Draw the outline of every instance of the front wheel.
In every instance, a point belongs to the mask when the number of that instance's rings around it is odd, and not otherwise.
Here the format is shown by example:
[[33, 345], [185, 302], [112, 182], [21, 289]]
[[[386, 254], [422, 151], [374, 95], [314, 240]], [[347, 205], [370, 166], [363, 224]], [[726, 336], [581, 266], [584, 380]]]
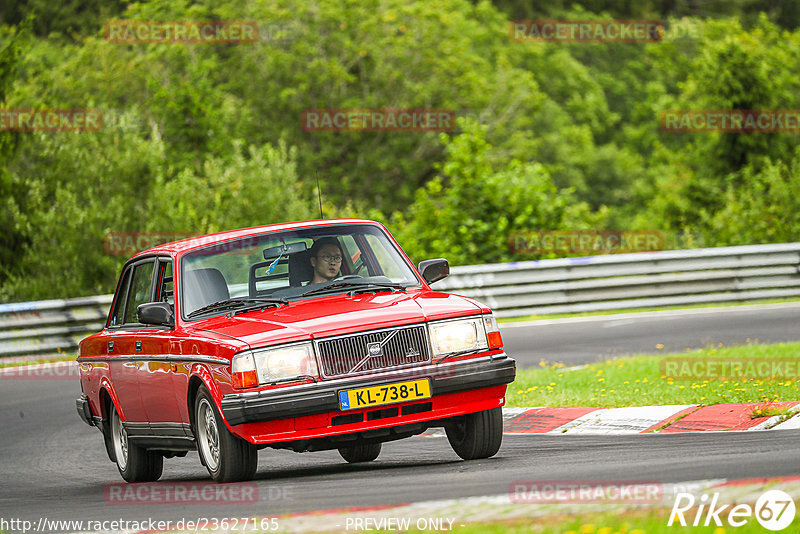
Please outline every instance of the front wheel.
[[212, 397], [204, 385], [198, 391], [195, 403], [195, 433], [198, 451], [204, 464], [213, 480], [220, 482], [247, 481], [253, 478], [257, 469], [257, 448], [253, 445], [230, 433], [216, 408]]
[[124, 480], [128, 482], [149, 482], [158, 480], [163, 472], [163, 457], [160, 453], [148, 451], [131, 442], [123, 425], [116, 408], [112, 402], [111, 407], [111, 422], [110, 429], [115, 459], [118, 469]]
[[445, 427], [447, 438], [456, 454], [464, 460], [468, 460], [491, 457], [497, 453], [502, 443], [503, 425], [502, 408], [498, 407], [493, 409], [461, 416]]
[[379, 455], [381, 451], [382, 445], [381, 443], [371, 443], [367, 444], [361, 444], [348, 447], [339, 448], [338, 450], [343, 459], [350, 463], [356, 463], [369, 462], [375, 460]]

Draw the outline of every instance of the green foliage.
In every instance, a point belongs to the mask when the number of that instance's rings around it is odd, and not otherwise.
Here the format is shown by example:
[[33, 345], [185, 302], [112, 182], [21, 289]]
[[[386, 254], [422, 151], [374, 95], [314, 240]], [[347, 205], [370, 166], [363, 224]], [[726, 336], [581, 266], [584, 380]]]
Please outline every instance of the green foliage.
[[463, 133], [453, 137], [441, 134], [448, 155], [440, 168], [441, 174], [417, 191], [414, 202], [406, 212], [394, 212], [391, 221], [391, 228], [410, 256], [416, 261], [442, 255], [455, 265], [507, 261], [513, 259], [533, 259], [511, 251], [509, 242], [512, 232], [563, 229], [582, 229], [596, 225], [601, 216], [591, 216], [588, 206], [576, 202], [570, 190], [557, 190], [543, 165], [513, 160], [502, 169], [494, 170], [489, 160], [490, 145], [485, 141], [485, 129], [473, 121], [461, 121]]
[[45, 0], [0, 0], [0, 21], [11, 26], [22, 23], [27, 17], [34, 17], [33, 31], [39, 36], [46, 37], [53, 35], [61, 36], [69, 36], [86, 35], [98, 30], [105, 20], [121, 13], [125, 2], [120, 0], [63, 0], [56, 2]]
[[[27, 189], [21, 180], [7, 169], [7, 163], [15, 154], [19, 145], [19, 133], [0, 131], [0, 284], [10, 276], [17, 266], [15, 260], [21, 253], [28, 239], [27, 224], [27, 215], [30, 209], [28, 205]], [[0, 92], [0, 109], [5, 107], [8, 93], [11, 89], [19, 66], [30, 24], [28, 21], [19, 28], [6, 31], [0, 27]]]
[[[26, 0], [0, 8], [0, 104], [8, 108], [97, 108], [103, 112], [104, 128], [96, 133], [0, 133], [0, 300], [77, 296], [111, 291], [123, 258], [108, 255], [101, 246], [107, 232], [203, 232], [318, 216], [316, 177], [320, 180], [326, 216], [364, 216], [385, 220], [415, 260], [444, 255], [455, 264], [532, 259], [511, 253], [508, 238], [515, 231], [567, 229], [663, 230], [669, 246], [694, 246], [795, 240], [798, 164], [796, 134], [669, 133], [659, 130], [659, 113], [673, 109], [797, 109], [800, 36], [798, 11], [789, 2], [745, 0], [705, 2], [700, 13], [690, 1], [611, 2], [604, 0], [564, 2], [377, 0], [309, 3], [296, 0], [197, 0], [85, 3]], [[508, 38], [508, 18], [665, 18], [669, 30], [659, 43], [519, 43]], [[171, 20], [254, 20], [260, 27], [259, 43], [237, 45], [115, 44], [105, 41], [101, 28], [108, 19]], [[452, 132], [313, 132], [302, 129], [300, 115], [309, 108], [431, 108], [452, 110], [461, 118]]]
[[153, 231], [192, 232], [202, 234], [224, 230], [311, 218], [315, 216], [313, 199], [306, 199], [297, 182], [295, 150], [288, 150], [284, 144], [276, 148], [269, 145], [261, 147], [250, 146], [245, 152], [242, 141], [234, 141], [231, 152], [223, 158], [213, 157], [203, 163], [201, 175], [185, 168], [172, 180], [158, 179], [153, 189], [152, 215], [145, 226]]
[[724, 207], [713, 215], [708, 224], [711, 245], [716, 246], [762, 243], [795, 242], [800, 235], [800, 212], [797, 199], [800, 198], [800, 150], [791, 163], [777, 163], [767, 162], [758, 173], [747, 167], [741, 174], [741, 183], [739, 187], [729, 186], [723, 195]]
[[147, 204], [138, 200], [148, 189], [164, 164], [163, 144], [156, 139], [143, 139], [135, 134], [114, 132], [91, 133], [42, 133], [33, 135], [21, 149], [12, 171], [27, 187], [30, 210], [27, 219], [28, 241], [13, 264], [14, 269], [0, 292], [2, 300], [23, 296], [30, 299], [39, 299], [107, 293], [112, 290], [120, 267], [125, 258], [108, 254], [104, 248], [104, 238], [108, 232], [140, 231], [148, 214]]

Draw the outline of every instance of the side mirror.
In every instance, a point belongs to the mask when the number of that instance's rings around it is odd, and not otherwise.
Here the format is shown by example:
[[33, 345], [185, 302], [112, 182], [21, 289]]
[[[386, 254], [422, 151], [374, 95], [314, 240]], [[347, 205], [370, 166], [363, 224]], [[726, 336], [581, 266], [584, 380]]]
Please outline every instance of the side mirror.
[[443, 258], [436, 259], [433, 259], [421, 261], [418, 266], [418, 269], [425, 281], [430, 284], [442, 279], [448, 276], [450, 272], [449, 268], [449, 264], [447, 260]]
[[152, 302], [142, 304], [137, 307], [137, 313], [138, 321], [142, 324], [150, 325], [167, 326], [171, 327], [174, 326], [174, 313], [171, 305], [165, 302]]

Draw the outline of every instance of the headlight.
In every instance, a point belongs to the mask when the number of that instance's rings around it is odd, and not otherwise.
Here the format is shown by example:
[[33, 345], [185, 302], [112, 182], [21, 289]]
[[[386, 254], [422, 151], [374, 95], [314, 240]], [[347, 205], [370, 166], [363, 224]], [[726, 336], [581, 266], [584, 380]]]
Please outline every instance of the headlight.
[[259, 349], [242, 353], [235, 356], [232, 363], [232, 368], [234, 387], [252, 387], [256, 378], [259, 385], [311, 376], [315, 378], [319, 376], [316, 363], [315, 354], [312, 343], [306, 342], [266, 349]]
[[488, 346], [483, 317], [478, 317], [469, 319], [455, 320], [432, 323], [428, 325], [434, 360], [451, 354], [481, 350], [486, 350]]

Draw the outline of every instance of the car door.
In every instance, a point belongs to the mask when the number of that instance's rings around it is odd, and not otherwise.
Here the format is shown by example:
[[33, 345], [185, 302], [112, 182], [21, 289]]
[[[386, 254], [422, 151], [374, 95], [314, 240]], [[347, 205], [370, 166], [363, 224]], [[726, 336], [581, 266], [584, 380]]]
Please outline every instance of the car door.
[[[179, 365], [174, 356], [174, 327], [160, 326], [149, 326], [138, 341], [141, 341], [141, 352], [144, 358], [144, 363], [139, 369], [139, 387], [153, 435], [164, 437], [181, 437], [185, 435], [181, 419], [174, 377]], [[172, 262], [170, 258], [158, 258], [156, 266], [154, 301], [166, 302], [174, 307], [173, 276]]]
[[[153, 434], [167, 438], [185, 435], [183, 428], [175, 385], [175, 373], [178, 369], [178, 362], [174, 357], [175, 334], [174, 327], [152, 327], [141, 340], [142, 352], [146, 359], [145, 364], [139, 370], [139, 387]], [[155, 301], [168, 303], [175, 308], [174, 297], [172, 267], [172, 260], [168, 258], [159, 258], [156, 266]]]
[[107, 346], [110, 379], [118, 400], [123, 419], [133, 428], [144, 430], [148, 428], [147, 417], [139, 387], [139, 368], [145, 363], [140, 359], [141, 351], [136, 350], [136, 341], [141, 335], [141, 327], [136, 316], [136, 306], [143, 301], [147, 301], [152, 290], [152, 285], [155, 262], [153, 258], [142, 260], [129, 265], [125, 271], [118, 291], [108, 329], [109, 335]]

